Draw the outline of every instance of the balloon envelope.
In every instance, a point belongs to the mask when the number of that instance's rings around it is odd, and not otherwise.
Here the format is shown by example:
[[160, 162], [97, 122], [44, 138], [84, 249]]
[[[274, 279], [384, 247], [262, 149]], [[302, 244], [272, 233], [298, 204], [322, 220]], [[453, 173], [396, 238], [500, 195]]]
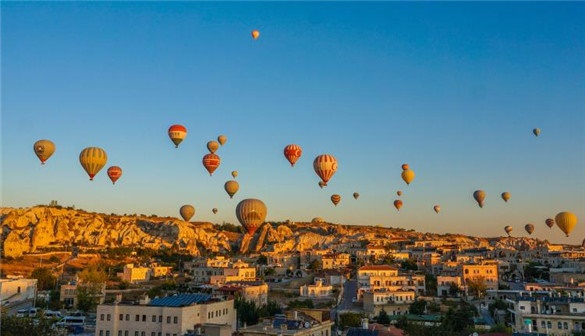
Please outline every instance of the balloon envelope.
[[402, 196], [402, 191], [398, 190], [397, 192], [397, 196]]
[[434, 207], [434, 211], [437, 213], [439, 213], [441, 209], [440, 205], [435, 205]]
[[353, 197], [357, 200], [359, 197], [359, 193], [355, 192], [353, 193]]
[[113, 184], [122, 176], [122, 170], [120, 167], [116, 166], [112, 166], [107, 169], [107, 174]]
[[221, 160], [219, 156], [213, 153], [209, 153], [204, 156], [202, 160], [203, 165], [209, 173], [210, 175], [211, 176], [215, 170], [219, 167]]
[[39, 140], [34, 143], [33, 148], [34, 152], [41, 162], [41, 164], [45, 164], [45, 161], [49, 159], [53, 154], [55, 151], [55, 146], [53, 142], [49, 140], [43, 139], [44, 140]]
[[553, 227], [555, 223], [554, 219], [550, 218], [549, 218], [545, 220], [545, 224], [550, 228], [552, 228]]
[[331, 197], [331, 200], [334, 205], [337, 206], [337, 205], [340, 201], [341, 200], [341, 196], [337, 194], [333, 194]]
[[260, 32], [257, 30], [253, 30], [251, 33], [251, 34], [253, 38], [253, 39], [257, 40], [260, 35]]
[[104, 167], [107, 162], [107, 155], [105, 151], [101, 148], [97, 147], [88, 147], [83, 149], [79, 156], [79, 160], [82, 166], [89, 176], [91, 181], [93, 181], [94, 176]]
[[401, 174], [402, 178], [406, 183], [408, 185], [414, 180], [415, 176], [415, 172], [409, 169], [405, 169]]
[[578, 221], [577, 216], [574, 214], [570, 212], [564, 211], [566, 212], [561, 212], [556, 215], [555, 218], [555, 222], [557, 226], [558, 227], [565, 233], [568, 238], [571, 232], [572, 232]]
[[255, 199], [246, 199], [237, 204], [236, 211], [236, 216], [241, 225], [245, 228], [248, 234], [253, 235], [258, 228], [264, 221], [267, 213], [267, 209], [265, 204], [261, 200]]
[[503, 192], [501, 195], [502, 199], [506, 202], [511, 198], [511, 194], [508, 192]]
[[238, 171], [235, 171], [235, 170], [231, 172], [232, 177], [235, 178], [238, 176]]
[[180, 209], [180, 214], [182, 217], [184, 221], [188, 221], [192, 218], [195, 213], [195, 208], [191, 205], [182, 205]]
[[402, 164], [402, 170], [408, 170], [409, 169], [409, 165], [407, 164]]
[[237, 181], [233, 180], [229, 180], [224, 184], [224, 188], [230, 197], [231, 198], [233, 198], [233, 195], [235, 195], [239, 189], [239, 184]]
[[220, 146], [218, 142], [212, 140], [207, 143], [207, 149], [208, 149], [210, 153], [215, 153], [219, 147]]
[[533, 134], [536, 136], [540, 136], [539, 135], [541, 132], [542, 131], [538, 128], [534, 128], [533, 130]]
[[223, 135], [219, 135], [217, 139], [217, 140], [222, 147], [227, 141], [227, 136]]
[[504, 231], [505, 229], [505, 231], [508, 235], [509, 236], [513, 229], [511, 226], [505, 226]]
[[533, 224], [526, 224], [525, 227], [526, 232], [531, 235], [534, 231], [535, 227]]
[[393, 203], [396, 209], [399, 211], [403, 204], [404, 203], [400, 200], [395, 200]]
[[318, 156], [314, 159], [313, 166], [316, 173], [321, 179], [324, 183], [324, 186], [326, 186], [328, 182], [335, 173], [337, 169], [338, 165], [337, 164], [337, 160], [332, 155], [328, 154], [323, 154]]
[[480, 207], [481, 208], [483, 207], [486, 195], [486, 193], [482, 190], [476, 190], [473, 194], [474, 199], [475, 199]]
[[293, 167], [295, 164], [301, 156], [302, 154], [302, 148], [299, 146], [295, 144], [290, 144], [285, 147], [283, 152], [285, 157], [289, 162]]
[[217, 208], [213, 208], [212, 211], [215, 215], [218, 211], [218, 209]]
[[176, 124], [171, 126], [170, 126], [168, 130], [168, 135], [173, 143], [174, 143], [176, 148], [178, 147], [180, 143], [184, 140], [187, 134], [187, 128], [182, 125]]

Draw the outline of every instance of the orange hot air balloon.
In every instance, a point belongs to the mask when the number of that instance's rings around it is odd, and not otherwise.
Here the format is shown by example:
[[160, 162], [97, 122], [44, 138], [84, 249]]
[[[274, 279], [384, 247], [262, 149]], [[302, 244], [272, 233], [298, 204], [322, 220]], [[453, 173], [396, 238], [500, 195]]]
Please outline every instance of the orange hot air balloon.
[[48, 160], [53, 154], [55, 150], [55, 146], [53, 142], [49, 140], [43, 139], [44, 140], [39, 140], [34, 143], [33, 148], [34, 152], [44, 166], [46, 160]]
[[195, 208], [191, 205], [182, 205], [180, 209], [180, 214], [182, 217], [184, 221], [188, 221], [194, 216], [195, 212]]
[[510, 234], [513, 230], [512, 226], [505, 226], [504, 231], [505, 229], [505, 231], [508, 235], [509, 237], [510, 235]]
[[209, 141], [207, 144], [207, 149], [208, 149], [210, 153], [215, 153], [219, 147], [220, 146], [218, 142], [214, 141]]
[[207, 154], [203, 157], [202, 162], [204, 166], [211, 176], [215, 170], [219, 167], [221, 161], [219, 156], [213, 153], [208, 153], [210, 154]]
[[395, 200], [393, 204], [394, 204], [395, 208], [399, 211], [402, 206], [403, 206], [403, 202], [400, 200]]
[[212, 210], [213, 214], [215, 214], [219, 211], [218, 210], [217, 208], [213, 208]]
[[403, 170], [403, 171], [401, 174], [402, 179], [406, 182], [407, 186], [408, 185], [414, 180], [415, 176], [415, 172], [409, 169], [405, 169], [407, 170]]
[[533, 224], [526, 224], [525, 226], [525, 230], [530, 236], [533, 233], [535, 228]]
[[324, 183], [324, 186], [327, 186], [327, 183], [335, 173], [338, 167], [337, 160], [332, 155], [328, 154], [323, 154], [318, 156], [314, 159], [313, 166], [316, 173], [321, 179]]
[[484, 203], [486, 195], [484, 191], [482, 190], [476, 190], [473, 194], [474, 199], [475, 199], [480, 207], [481, 208], [483, 208]]
[[407, 164], [402, 164], [402, 170], [408, 170], [409, 169], [409, 165]]
[[564, 211], [566, 212], [561, 212], [556, 215], [555, 218], [555, 222], [557, 225], [566, 235], [568, 237], [576, 225], [578, 221], [577, 216], [570, 212], [568, 212]]
[[402, 191], [398, 190], [397, 192], [397, 196], [400, 196], [398, 197], [402, 196]]
[[239, 189], [239, 184], [238, 182], [234, 180], [229, 180], [231, 181], [227, 181], [224, 185], [224, 188], [225, 190], [232, 199], [234, 194], [235, 195]]
[[357, 200], [359, 197], [359, 193], [355, 192], [353, 193], [353, 197]]
[[434, 209], [434, 210], [437, 214], [439, 213], [441, 209], [440, 205], [435, 205], [433, 209]]
[[219, 135], [217, 139], [217, 140], [222, 147], [227, 141], [227, 136], [223, 135]]
[[326, 186], [326, 185], [323, 181], [319, 181], [318, 184], [320, 188], [322, 188]]
[[291, 145], [287, 145], [284, 149], [284, 155], [291, 165], [291, 167], [294, 166], [298, 159], [301, 157], [302, 153], [302, 148], [299, 146], [295, 144], [289, 144]]
[[112, 166], [107, 169], [107, 174], [113, 184], [122, 176], [122, 170], [120, 167], [116, 166]]
[[506, 202], [511, 198], [511, 194], [508, 192], [503, 192], [501, 195], [502, 199]]
[[251, 33], [252, 36], [254, 40], [258, 39], [259, 35], [260, 37], [260, 32], [257, 30], [253, 30]]
[[545, 224], [550, 228], [552, 228], [553, 227], [555, 223], [554, 219], [550, 218], [549, 218], [545, 220]]
[[340, 201], [341, 200], [341, 196], [337, 194], [333, 194], [331, 197], [331, 200], [334, 205], [337, 206], [337, 205]]
[[182, 125], [176, 124], [171, 126], [170, 126], [168, 130], [168, 134], [171, 140], [175, 145], [176, 148], [178, 148], [179, 144], [184, 140], [187, 134], [187, 128]]
[[246, 231], [249, 235], [253, 235], [255, 232], [265, 220], [267, 212], [266, 206], [261, 200], [255, 199], [246, 199], [237, 204], [236, 211], [236, 216], [241, 225], [246, 229]]
[[91, 181], [93, 181], [94, 176], [104, 167], [107, 162], [107, 155], [105, 151], [101, 148], [95, 147], [88, 147], [83, 149], [79, 156], [80, 163], [89, 176]]

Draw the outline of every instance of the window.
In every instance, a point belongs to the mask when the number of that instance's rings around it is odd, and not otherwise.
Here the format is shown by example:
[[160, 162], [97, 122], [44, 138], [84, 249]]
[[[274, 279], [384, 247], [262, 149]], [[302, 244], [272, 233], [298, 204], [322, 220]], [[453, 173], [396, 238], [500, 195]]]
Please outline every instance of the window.
[[[130, 320], [129, 315], [130, 314], [126, 314], [126, 321], [129, 321]], [[126, 334], [126, 336], [127, 336], [127, 335]]]
[[558, 329], [562, 329], [562, 323], [560, 322], [559, 321], [557, 325]]
[[173, 323], [176, 324], [178, 323], [178, 317], [176, 316], [174, 317], [173, 318]]
[[129, 336], [129, 332], [127, 329], [124, 333], [124, 336]]
[[111, 314], [107, 314], [106, 317], [107, 321], [110, 321], [111, 319]]
[[135, 317], [135, 321], [140, 321], [140, 315], [137, 314]]
[[99, 336], [103, 336], [103, 330], [99, 330]]
[[142, 321], [145, 322], [146, 322], [146, 315], [142, 315]]
[[541, 321], [541, 328], [544, 328], [542, 329], [546, 328], [546, 324], [545, 321]]
[[135, 331], [135, 336], [139, 336], [139, 332], [137, 331]]
[[[152, 315], [152, 322], [156, 322], [156, 315]], [[153, 336], [155, 336], [154, 334]]]
[[567, 330], [568, 328], [568, 323], [567, 322], [563, 322], [563, 328]]
[[151, 332], [151, 336], [156, 336], [156, 332]]
[[144, 331], [142, 331], [141, 334], [141, 336], [147, 336], [145, 334], [147, 333]]
[[171, 322], [171, 317], [169, 316], [167, 316], [167, 324], [170, 324]]
[[100, 320], [103, 321], [104, 319], [104, 314], [100, 314]]
[[119, 314], [119, 320], [122, 321], [123, 321], [124, 317], [124, 314]]
[[105, 336], [110, 336], [110, 332], [111, 331], [107, 330], [106, 329]]
[[119, 330], [118, 332], [118, 336], [122, 336], [123, 335], [122, 330]]
[[547, 328], [552, 329], [552, 323], [549, 321], [547, 321]]
[[159, 315], [158, 320], [159, 323], [162, 323], [162, 315]]

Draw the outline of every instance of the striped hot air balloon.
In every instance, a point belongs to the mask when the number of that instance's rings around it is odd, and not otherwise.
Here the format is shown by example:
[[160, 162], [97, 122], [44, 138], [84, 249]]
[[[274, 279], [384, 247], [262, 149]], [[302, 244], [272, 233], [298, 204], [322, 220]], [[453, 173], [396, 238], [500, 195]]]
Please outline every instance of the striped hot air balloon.
[[246, 229], [246, 231], [249, 235], [253, 235], [255, 232], [265, 220], [267, 213], [267, 209], [265, 204], [261, 200], [257, 199], [245, 199], [238, 204], [236, 208], [236, 216], [241, 225]]
[[79, 156], [80, 163], [89, 176], [91, 181], [93, 181], [94, 176], [104, 167], [107, 162], [107, 155], [105, 151], [101, 148], [97, 147], [90, 147], [83, 149]]
[[340, 201], [341, 200], [341, 196], [337, 194], [333, 194], [331, 197], [331, 200], [334, 205], [337, 206], [337, 205]]
[[187, 130], [185, 126], [177, 124], [170, 126], [168, 130], [168, 134], [171, 140], [175, 145], [176, 148], [178, 148], [179, 144], [184, 140], [187, 134]]
[[295, 165], [295, 164], [301, 156], [302, 154], [302, 148], [299, 146], [295, 144], [288, 144], [284, 149], [284, 155], [291, 165], [291, 167]]
[[215, 170], [219, 167], [221, 160], [219, 156], [215, 154], [211, 153], [207, 154], [203, 157], [202, 162], [204, 166], [211, 176]]
[[313, 166], [316, 173], [321, 179], [326, 187], [328, 182], [336, 172], [338, 166], [337, 161], [332, 155], [328, 154], [323, 154], [318, 156], [314, 159]]

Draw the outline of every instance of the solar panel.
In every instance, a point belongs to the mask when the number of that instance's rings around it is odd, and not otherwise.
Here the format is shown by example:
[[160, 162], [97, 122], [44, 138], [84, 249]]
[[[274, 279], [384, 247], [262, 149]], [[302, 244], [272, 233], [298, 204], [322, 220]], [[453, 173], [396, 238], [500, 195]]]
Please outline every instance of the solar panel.
[[194, 303], [198, 304], [203, 302], [207, 302], [211, 298], [211, 294], [197, 293], [195, 294], [182, 294], [160, 298], [156, 298], [151, 301], [148, 305], [155, 306], [179, 307], [192, 305]]

